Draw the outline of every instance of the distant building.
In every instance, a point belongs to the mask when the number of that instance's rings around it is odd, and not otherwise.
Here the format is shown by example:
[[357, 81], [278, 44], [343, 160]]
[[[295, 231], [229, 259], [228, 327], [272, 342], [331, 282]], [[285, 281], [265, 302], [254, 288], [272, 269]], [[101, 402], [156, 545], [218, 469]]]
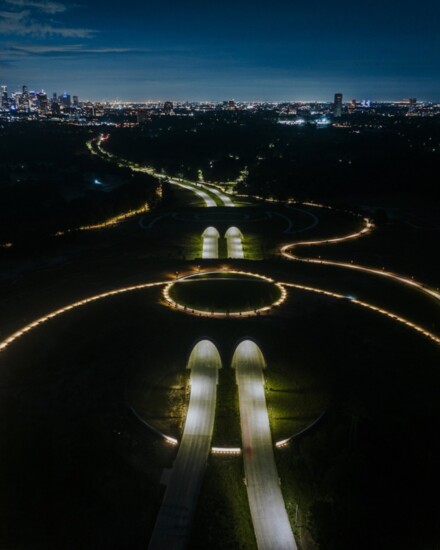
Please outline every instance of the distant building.
[[53, 116], [54, 115], [59, 115], [61, 111], [60, 106], [61, 105], [57, 102], [59, 101], [52, 101], [51, 108]]
[[170, 101], [166, 101], [164, 104], [164, 113], [168, 115], [172, 113], [174, 107], [172, 102]]
[[1, 105], [3, 108], [7, 108], [9, 107], [9, 103], [7, 87], [6, 85], [2, 85], [1, 88]]
[[342, 106], [343, 94], [341, 93], [336, 93], [334, 97], [334, 108], [333, 110], [335, 118], [338, 118], [342, 116]]
[[37, 95], [38, 105], [40, 110], [44, 112], [46, 112], [48, 109], [48, 99], [47, 94], [43, 91], [42, 91]]
[[61, 106], [65, 109], [69, 109], [71, 106], [71, 96], [65, 92], [64, 92], [62, 96], [61, 95], [59, 99]]
[[137, 113], [137, 118], [138, 124], [142, 124], [147, 122], [150, 121], [151, 117], [150, 111], [143, 109], [145, 110], [139, 110]]
[[78, 96], [74, 95], [73, 98], [73, 105], [74, 107], [78, 107], [79, 105], [79, 100]]

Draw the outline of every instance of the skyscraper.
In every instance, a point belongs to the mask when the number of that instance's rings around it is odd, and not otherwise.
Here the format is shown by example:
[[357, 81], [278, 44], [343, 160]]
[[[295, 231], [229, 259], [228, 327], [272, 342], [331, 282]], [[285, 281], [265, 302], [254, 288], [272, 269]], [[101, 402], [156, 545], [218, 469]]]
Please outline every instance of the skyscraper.
[[334, 114], [335, 118], [338, 118], [342, 116], [342, 106], [343, 94], [341, 93], [336, 93], [334, 97]]
[[60, 103], [64, 109], [69, 109], [71, 106], [71, 96], [66, 92], [65, 91], [61, 97], [60, 95], [59, 101], [60, 99]]
[[43, 89], [37, 96], [38, 100], [38, 104], [41, 111], [46, 112], [48, 109], [48, 101], [47, 94], [46, 94]]
[[27, 85], [23, 85], [22, 88], [22, 93], [20, 98], [19, 99], [19, 105], [24, 108], [27, 109], [29, 108], [29, 93]]
[[9, 106], [8, 96], [7, 87], [6, 85], [2, 85], [1, 88], [1, 106], [4, 108], [8, 108]]

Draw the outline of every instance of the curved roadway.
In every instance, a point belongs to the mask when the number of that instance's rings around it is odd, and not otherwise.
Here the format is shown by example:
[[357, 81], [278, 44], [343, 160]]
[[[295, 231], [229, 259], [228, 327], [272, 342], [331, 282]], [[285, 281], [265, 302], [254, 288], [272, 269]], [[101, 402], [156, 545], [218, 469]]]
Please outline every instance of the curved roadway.
[[297, 548], [282, 496], [274, 455], [273, 446], [265, 397], [263, 371], [265, 364], [263, 354], [257, 345], [248, 339], [239, 344], [233, 356], [232, 367], [236, 369], [236, 377], [238, 386], [243, 449], [244, 466], [249, 504], [258, 548], [262, 550], [296, 550]]
[[216, 404], [216, 393], [218, 378], [218, 369], [222, 367], [219, 353], [215, 345], [210, 340], [201, 340], [193, 349], [188, 362], [188, 366], [191, 370], [191, 396], [184, 431], [176, 459], [170, 473], [164, 498], [149, 545], [149, 550], [171, 550], [184, 549], [188, 543], [193, 518], [197, 503], [210, 449], [213, 430]]

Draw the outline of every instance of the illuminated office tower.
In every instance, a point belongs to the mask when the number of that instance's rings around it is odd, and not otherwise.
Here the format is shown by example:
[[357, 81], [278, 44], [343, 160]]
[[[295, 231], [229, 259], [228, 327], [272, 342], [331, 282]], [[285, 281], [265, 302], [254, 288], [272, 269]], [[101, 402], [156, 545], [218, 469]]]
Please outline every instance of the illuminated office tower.
[[71, 96], [66, 92], [65, 91], [61, 97], [59, 98], [61, 106], [66, 109], [67, 107], [67, 109], [71, 107]]
[[48, 98], [46, 93], [45, 93], [43, 89], [37, 96], [39, 109], [42, 111], [46, 112], [48, 109]]
[[338, 118], [342, 116], [342, 106], [343, 94], [341, 93], [336, 93], [334, 97], [334, 115], [337, 119]]
[[25, 108], [29, 108], [29, 95], [28, 86], [24, 85], [22, 87], [22, 93], [19, 99], [19, 105], [20, 105]]

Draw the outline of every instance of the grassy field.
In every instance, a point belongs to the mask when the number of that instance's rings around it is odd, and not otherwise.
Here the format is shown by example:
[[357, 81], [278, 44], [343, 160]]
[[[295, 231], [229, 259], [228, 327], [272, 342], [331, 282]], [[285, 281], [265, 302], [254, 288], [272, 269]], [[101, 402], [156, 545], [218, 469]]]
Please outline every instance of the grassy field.
[[[436, 498], [433, 481], [436, 471], [432, 434], [436, 433], [438, 349], [423, 338], [395, 322], [341, 300], [335, 300], [291, 289], [287, 303], [269, 315], [251, 319], [194, 319], [161, 306], [160, 288], [114, 297], [65, 314], [30, 333], [0, 356], [0, 438], [5, 450], [0, 459], [3, 490], [0, 499], [0, 547], [17, 550], [63, 548], [139, 550], [147, 545], [164, 489], [160, 482], [162, 470], [172, 465], [176, 449], [163, 443], [132, 413], [132, 406], [144, 420], [177, 437], [181, 435], [188, 399], [186, 361], [195, 342], [202, 336], [212, 338], [219, 347], [224, 367], [220, 373], [214, 445], [241, 445], [235, 377], [229, 365], [238, 340], [251, 336], [259, 343], [267, 359], [266, 392], [273, 438], [282, 439], [308, 426], [325, 409], [327, 414], [318, 425], [275, 453], [290, 520], [300, 519], [295, 531], [303, 548], [310, 548], [309, 533], [327, 550], [392, 548], [404, 526], [411, 548], [435, 549], [435, 519], [428, 503]], [[357, 222], [312, 208], [321, 222], [302, 234], [311, 217], [299, 212], [291, 213], [294, 232], [286, 234], [285, 210], [272, 205], [238, 209], [240, 216], [228, 209], [183, 208], [189, 200], [183, 190], [172, 211], [146, 214], [145, 225], [166, 212], [168, 217], [143, 230], [136, 219], [111, 229], [66, 237], [34, 251], [13, 250], [2, 252], [5, 282], [0, 299], [2, 314], [2, 336], [56, 307], [109, 289], [150, 280], [167, 280], [196, 269], [202, 262], [186, 261], [199, 255], [202, 231], [211, 224], [223, 234], [232, 223], [244, 231], [245, 256], [256, 259], [272, 257], [281, 242], [330, 236], [357, 228]], [[438, 307], [419, 293], [358, 273], [286, 261], [221, 261], [202, 263], [206, 267], [247, 269], [303, 284], [354, 295], [387, 308], [438, 331]], [[190, 548], [255, 548], [240, 458], [210, 457]], [[226, 299], [244, 299], [242, 287]], [[195, 288], [209, 283], [193, 283]]]

